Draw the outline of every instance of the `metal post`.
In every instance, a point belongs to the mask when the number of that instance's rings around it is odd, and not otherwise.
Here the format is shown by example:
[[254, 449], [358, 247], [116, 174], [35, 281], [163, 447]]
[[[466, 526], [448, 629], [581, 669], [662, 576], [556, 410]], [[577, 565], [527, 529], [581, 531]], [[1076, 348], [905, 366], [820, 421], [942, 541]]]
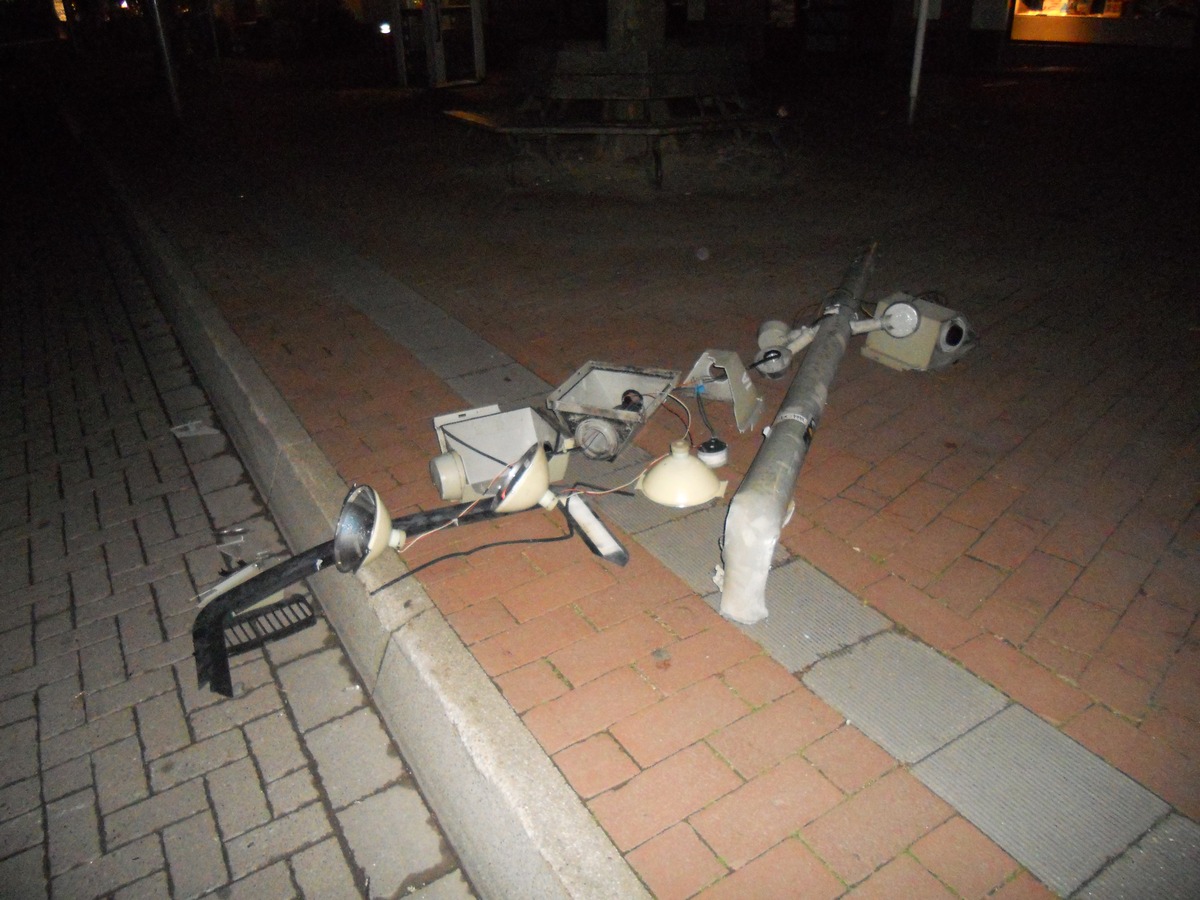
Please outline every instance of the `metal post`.
[[391, 34], [399, 87], [405, 88], [409, 87], [406, 53], [404, 42], [405, 27], [404, 20], [404, 7], [403, 0], [392, 0], [391, 5]]
[[852, 262], [839, 287], [828, 296], [812, 342], [765, 440], [730, 505], [724, 528], [723, 558], [724, 570], [720, 611], [723, 616], [749, 625], [767, 617], [766, 584], [775, 547], [790, 511], [797, 478], [827, 400], [830, 386], [846, 350], [851, 333], [851, 323], [858, 318], [863, 292], [874, 266], [874, 244]]
[[217, 24], [217, 19], [215, 5], [217, 0], [209, 0], [208, 9], [208, 16], [210, 27], [211, 38], [213, 42], [214, 52], [214, 60], [218, 65], [221, 61], [221, 57]]
[[157, 0], [150, 0], [149, 5], [154, 21], [160, 47], [165, 76], [173, 111], [176, 118], [182, 118], [181, 108], [169, 46]]
[[913, 62], [910, 81], [909, 96], [908, 124], [912, 126], [914, 122], [923, 57], [925, 37], [927, 28], [929, 0], [919, 0], [917, 15], [917, 27], [915, 41]]

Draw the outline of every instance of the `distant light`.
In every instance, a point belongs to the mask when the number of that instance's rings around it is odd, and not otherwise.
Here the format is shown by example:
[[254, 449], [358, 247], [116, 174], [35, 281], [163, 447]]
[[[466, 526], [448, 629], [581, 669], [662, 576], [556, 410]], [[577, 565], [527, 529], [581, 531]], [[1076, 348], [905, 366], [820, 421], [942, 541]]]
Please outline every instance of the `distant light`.
[[391, 26], [389, 22], [381, 22], [379, 25], [379, 32], [382, 34], [387, 35], [391, 33]]
[[119, 5], [121, 9], [126, 10], [129, 8], [128, 0], [121, 0]]

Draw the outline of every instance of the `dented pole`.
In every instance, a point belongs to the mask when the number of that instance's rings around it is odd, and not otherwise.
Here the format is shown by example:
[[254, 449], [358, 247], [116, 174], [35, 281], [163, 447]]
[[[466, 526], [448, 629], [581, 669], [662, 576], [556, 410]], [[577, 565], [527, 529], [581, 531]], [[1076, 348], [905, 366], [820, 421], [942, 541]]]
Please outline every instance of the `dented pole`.
[[797, 478], [820, 417], [827, 403], [830, 385], [847, 348], [852, 324], [859, 316], [863, 293], [874, 266], [875, 248], [873, 244], [851, 263], [840, 286], [828, 295], [811, 344], [765, 440], [732, 501], [725, 521], [723, 551], [724, 569], [720, 613], [729, 619], [751, 625], [767, 616], [766, 585], [774, 550], [791, 509]]

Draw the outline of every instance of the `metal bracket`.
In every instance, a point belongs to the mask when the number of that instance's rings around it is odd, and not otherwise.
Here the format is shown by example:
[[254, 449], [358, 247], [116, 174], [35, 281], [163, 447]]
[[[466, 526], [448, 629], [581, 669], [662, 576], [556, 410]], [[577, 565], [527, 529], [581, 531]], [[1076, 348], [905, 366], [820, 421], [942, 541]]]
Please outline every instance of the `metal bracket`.
[[733, 351], [709, 349], [703, 352], [694, 365], [683, 383], [696, 386], [698, 390], [702, 387], [706, 396], [733, 403], [736, 424], [740, 433], [745, 433], [753, 428], [762, 410], [764, 402], [760, 389], [752, 382], [746, 369], [737, 353]]

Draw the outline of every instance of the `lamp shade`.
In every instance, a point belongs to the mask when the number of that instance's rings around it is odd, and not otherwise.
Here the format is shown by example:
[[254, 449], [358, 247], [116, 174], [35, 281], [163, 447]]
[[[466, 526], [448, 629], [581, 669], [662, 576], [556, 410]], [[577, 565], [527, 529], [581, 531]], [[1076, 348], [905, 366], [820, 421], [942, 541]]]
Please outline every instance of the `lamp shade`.
[[512, 513], [530, 509], [537, 505], [552, 506], [556, 500], [549, 488], [549, 465], [545, 452], [540, 444], [533, 444], [518, 462], [512, 466], [502, 481], [493, 501], [493, 510], [498, 513]]
[[389, 512], [375, 490], [366, 484], [352, 487], [343, 503], [335, 531], [334, 542], [334, 559], [338, 570], [344, 573], [353, 572], [365, 564], [375, 559], [386, 548], [391, 545], [394, 533]]
[[685, 508], [702, 504], [724, 494], [728, 482], [719, 480], [712, 470], [690, 452], [690, 446], [686, 440], [672, 442], [668, 455], [649, 469], [641, 478], [638, 485], [643, 494], [654, 503], [675, 508]]

